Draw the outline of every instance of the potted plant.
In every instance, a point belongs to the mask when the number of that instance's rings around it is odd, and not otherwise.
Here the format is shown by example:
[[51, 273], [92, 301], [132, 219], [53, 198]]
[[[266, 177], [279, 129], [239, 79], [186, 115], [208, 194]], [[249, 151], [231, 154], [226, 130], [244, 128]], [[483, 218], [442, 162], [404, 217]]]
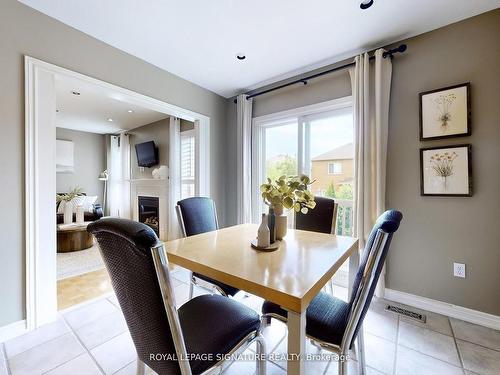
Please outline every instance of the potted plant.
[[283, 214], [284, 209], [294, 209], [295, 212], [307, 213], [309, 209], [313, 209], [316, 205], [313, 194], [309, 191], [308, 187], [313, 183], [308, 176], [304, 175], [298, 176], [288, 176], [284, 175], [273, 181], [268, 177], [267, 182], [260, 186], [261, 195], [266, 205], [273, 209], [276, 217], [276, 238], [281, 239], [286, 235], [287, 221], [287, 216]]
[[64, 219], [63, 220], [64, 224], [68, 224], [72, 223], [73, 219], [73, 206], [71, 202], [74, 198], [80, 195], [82, 190], [81, 188], [76, 187], [65, 194], [56, 194], [56, 202], [63, 205], [63, 215]]

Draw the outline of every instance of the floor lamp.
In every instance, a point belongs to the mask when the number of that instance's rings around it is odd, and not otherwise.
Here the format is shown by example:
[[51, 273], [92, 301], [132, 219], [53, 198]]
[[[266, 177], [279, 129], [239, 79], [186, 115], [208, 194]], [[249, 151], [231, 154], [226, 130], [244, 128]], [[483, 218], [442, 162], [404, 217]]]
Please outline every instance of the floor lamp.
[[109, 176], [108, 172], [107, 170], [103, 170], [105, 171], [101, 172], [98, 179], [101, 181], [104, 181], [104, 186], [103, 205], [103, 214], [106, 215], [105, 210], [107, 198], [107, 183]]

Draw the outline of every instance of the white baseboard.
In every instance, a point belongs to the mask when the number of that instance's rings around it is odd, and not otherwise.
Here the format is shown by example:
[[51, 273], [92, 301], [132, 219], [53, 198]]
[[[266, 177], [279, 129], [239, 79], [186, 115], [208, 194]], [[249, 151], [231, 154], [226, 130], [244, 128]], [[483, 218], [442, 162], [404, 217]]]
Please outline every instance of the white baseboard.
[[4, 342], [11, 339], [21, 335], [27, 332], [26, 321], [27, 320], [22, 320], [2, 327], [0, 327], [0, 343]]
[[411, 306], [421, 309], [440, 314], [472, 323], [498, 330], [500, 330], [500, 316], [490, 314], [467, 308], [436, 300], [407, 293], [386, 288], [385, 291], [385, 299]]

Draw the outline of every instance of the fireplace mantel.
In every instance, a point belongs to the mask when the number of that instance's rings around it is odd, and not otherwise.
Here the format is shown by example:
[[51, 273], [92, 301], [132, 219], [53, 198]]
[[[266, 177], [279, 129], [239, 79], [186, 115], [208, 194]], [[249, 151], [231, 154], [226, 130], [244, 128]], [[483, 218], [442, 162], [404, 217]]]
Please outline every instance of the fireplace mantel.
[[159, 234], [160, 239], [164, 241], [167, 239], [168, 217], [168, 179], [131, 179], [130, 182], [131, 205], [132, 219], [138, 221], [139, 217], [138, 202], [138, 196], [144, 196], [155, 197], [159, 198], [159, 217], [160, 221]]

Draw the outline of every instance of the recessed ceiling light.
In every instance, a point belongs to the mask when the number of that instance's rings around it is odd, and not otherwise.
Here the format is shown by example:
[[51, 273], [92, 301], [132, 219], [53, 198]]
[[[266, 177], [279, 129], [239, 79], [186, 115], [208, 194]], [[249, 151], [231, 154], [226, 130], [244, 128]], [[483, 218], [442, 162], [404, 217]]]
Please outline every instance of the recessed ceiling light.
[[369, 8], [373, 5], [374, 1], [375, 0], [365, 0], [361, 2], [360, 7], [360, 8], [364, 10]]
[[129, 113], [133, 113], [134, 111], [130, 109], [126, 111]]
[[245, 54], [243, 53], [238, 53], [237, 55], [236, 53], [236, 58], [239, 60], [245, 60], [246, 58]]
[[112, 122], [113, 122], [113, 119], [112, 118], [108, 118], [107, 121]]
[[81, 93], [77, 91], [73, 91], [71, 92], [73, 95], [80, 96], [81, 94]]

